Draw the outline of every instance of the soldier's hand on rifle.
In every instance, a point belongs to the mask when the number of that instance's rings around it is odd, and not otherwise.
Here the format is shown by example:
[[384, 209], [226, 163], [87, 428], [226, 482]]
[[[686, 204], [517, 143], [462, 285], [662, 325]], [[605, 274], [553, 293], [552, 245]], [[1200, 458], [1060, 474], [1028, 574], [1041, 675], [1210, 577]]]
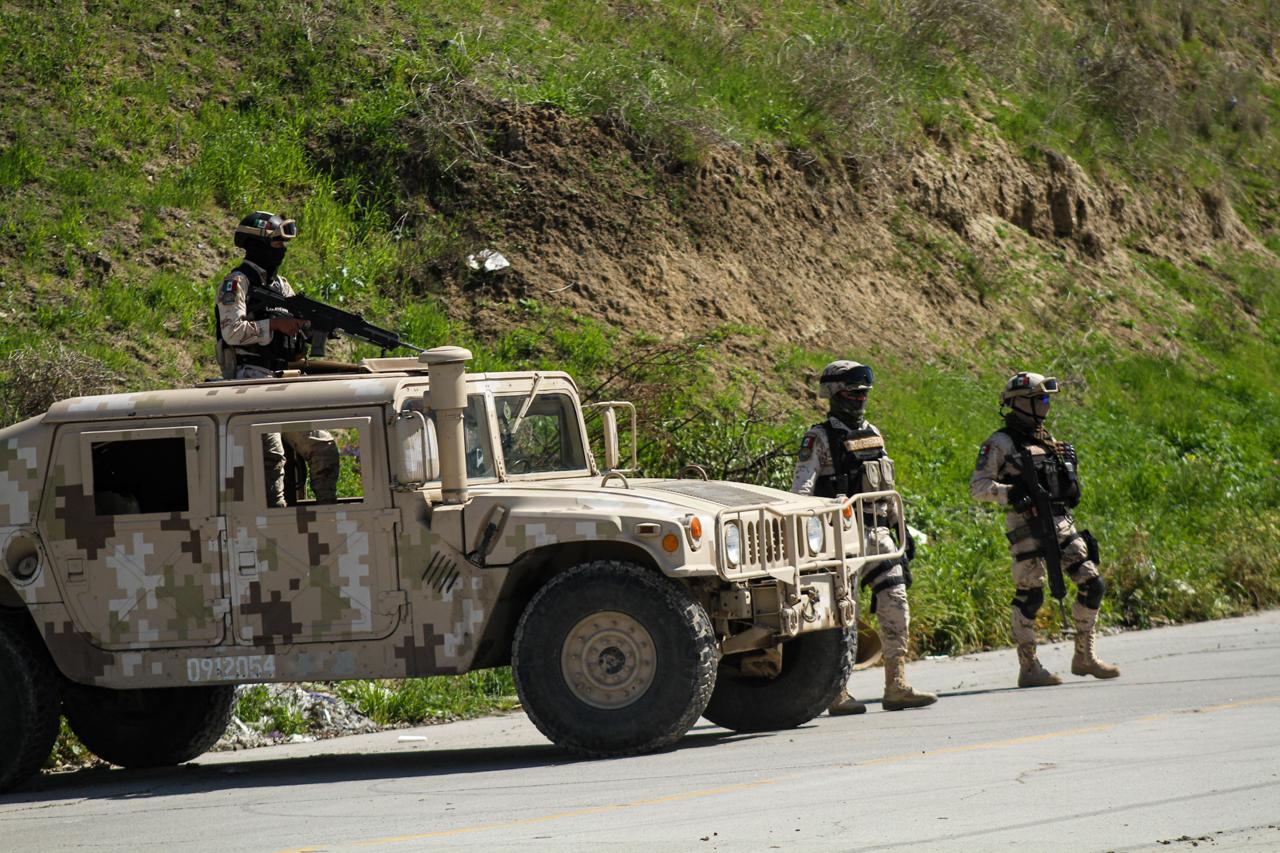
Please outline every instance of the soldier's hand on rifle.
[[1022, 486], [1018, 484], [1014, 484], [1010, 488], [1007, 494], [1007, 501], [1009, 506], [1018, 512], [1024, 513], [1032, 509], [1034, 502], [1032, 496], [1025, 491]]
[[297, 335], [302, 330], [310, 325], [308, 321], [290, 317], [272, 317], [269, 321], [269, 327], [272, 332], [280, 332], [287, 336]]

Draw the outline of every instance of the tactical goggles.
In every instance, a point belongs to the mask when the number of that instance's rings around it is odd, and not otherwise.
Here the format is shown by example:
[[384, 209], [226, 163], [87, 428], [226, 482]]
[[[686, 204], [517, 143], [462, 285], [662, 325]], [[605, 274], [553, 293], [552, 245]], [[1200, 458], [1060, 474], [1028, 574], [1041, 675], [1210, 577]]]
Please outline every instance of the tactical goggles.
[[282, 219], [276, 215], [267, 220], [259, 220], [258, 226], [243, 225], [237, 226], [237, 233], [255, 236], [267, 241], [280, 240], [284, 242], [294, 239], [297, 235], [297, 228], [296, 221], [292, 219]]
[[1018, 392], [1029, 392], [1033, 394], [1051, 394], [1059, 392], [1059, 384], [1055, 377], [1042, 377], [1038, 380], [1031, 379], [1034, 374], [1020, 373], [1012, 379], [1007, 391], [1018, 396], [1027, 396], [1027, 394]]
[[859, 365], [832, 376], [825, 377], [824, 381], [841, 383], [862, 388], [870, 388], [873, 384], [873, 376], [871, 368], [865, 365]]

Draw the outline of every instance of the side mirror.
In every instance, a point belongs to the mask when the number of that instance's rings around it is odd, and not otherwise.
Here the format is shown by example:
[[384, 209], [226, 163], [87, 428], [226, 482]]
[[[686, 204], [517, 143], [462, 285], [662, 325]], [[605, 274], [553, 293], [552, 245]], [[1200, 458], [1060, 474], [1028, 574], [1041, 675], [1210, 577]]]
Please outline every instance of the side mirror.
[[604, 468], [608, 471], [612, 471], [618, 468], [619, 462], [619, 443], [616, 414], [614, 408], [604, 408], [602, 412]]
[[417, 488], [427, 482], [438, 480], [440, 476], [438, 444], [434, 423], [428, 421], [420, 411], [404, 410], [399, 412], [394, 424], [395, 444], [394, 460], [396, 468], [393, 479], [397, 488], [410, 489]]
[[[609, 472], [632, 473], [638, 469], [637, 450], [637, 429], [635, 408], [633, 404], [623, 401], [610, 401], [590, 404], [583, 407], [585, 411], [599, 410], [601, 416], [604, 471]], [[617, 409], [625, 409], [629, 416], [630, 450], [629, 467], [620, 467], [622, 462]]]

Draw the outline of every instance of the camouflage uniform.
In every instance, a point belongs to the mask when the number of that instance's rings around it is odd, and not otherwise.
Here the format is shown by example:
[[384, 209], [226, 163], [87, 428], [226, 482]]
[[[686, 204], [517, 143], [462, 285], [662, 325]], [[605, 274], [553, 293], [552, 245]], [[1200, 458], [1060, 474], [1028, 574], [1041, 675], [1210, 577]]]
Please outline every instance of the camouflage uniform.
[[[261, 267], [246, 259], [238, 268], [227, 275], [219, 287], [216, 303], [219, 333], [216, 345], [217, 358], [224, 378], [251, 379], [270, 377], [287, 362], [284, 355], [293, 350], [293, 342], [280, 340], [284, 335], [270, 330], [270, 318], [250, 310], [251, 274], [255, 274], [262, 285], [286, 297], [293, 295], [293, 290], [285, 278], [276, 274], [270, 275]], [[317, 501], [321, 503], [335, 503], [340, 461], [336, 443], [326, 430], [283, 433], [272, 433], [263, 435], [265, 465], [270, 503], [275, 506], [287, 506], [284, 490], [286, 461], [284, 442], [306, 462]]]
[[[909, 606], [906, 591], [907, 581], [904, 566], [898, 562], [888, 564], [871, 564], [864, 569], [859, 582], [864, 587], [873, 586], [873, 612], [877, 615], [883, 651], [885, 658], [901, 658], [907, 655], [909, 634]], [[826, 425], [818, 424], [808, 429], [802, 440], [791, 491], [803, 495], [813, 495], [820, 477], [833, 477], [835, 469]], [[897, 524], [896, 505], [888, 502], [877, 503], [875, 516], [865, 526], [864, 554], [888, 553], [898, 550], [888, 526]], [[862, 430], [854, 431], [833, 414], [827, 422], [838, 436], [868, 433], [883, 442], [879, 429], [866, 421]]]
[[[1026, 417], [1015, 404], [1004, 428], [991, 434], [981, 447], [970, 483], [970, 494], [974, 500], [998, 503], [1006, 508], [1005, 527], [1010, 550], [1015, 593], [1011, 608], [1011, 635], [1020, 652], [1020, 686], [1039, 686], [1061, 683], [1059, 678], [1043, 669], [1035, 655], [1036, 635], [1035, 616], [1043, 602], [1046, 567], [1034, 530], [1035, 510], [1017, 484], [1022, 451], [1029, 453], [1041, 481], [1049, 492], [1063, 571], [1078, 588], [1072, 607], [1077, 649], [1071, 671], [1108, 679], [1119, 675], [1118, 669], [1097, 659], [1093, 648], [1098, 611], [1105, 589], [1088, 532], [1077, 532], [1071, 511], [1080, 498], [1074, 450], [1070, 445], [1054, 440], [1041, 424], [1048, 408], [1048, 394], [1057, 392], [1056, 380], [1036, 374], [1021, 374], [1013, 377], [1002, 396], [1002, 405], [1012, 405], [1020, 399], [1040, 398], [1044, 412]], [[1024, 388], [1043, 393], [1022, 394]]]
[[[825, 366], [820, 382], [821, 395], [832, 400], [828, 420], [810, 427], [802, 439], [791, 491], [798, 494], [830, 497], [893, 489], [893, 461], [885, 454], [883, 437], [877, 428], [862, 417], [872, 377], [869, 368], [852, 361], [837, 361]], [[937, 700], [934, 694], [914, 690], [905, 680], [904, 664], [908, 649], [910, 615], [906, 589], [911, 582], [908, 558], [865, 565], [859, 578], [860, 586], [871, 588], [872, 612], [877, 614], [885, 664], [886, 685], [883, 707], [888, 710], [925, 706]], [[898, 550], [888, 526], [898, 524], [896, 504], [886, 501], [877, 503], [864, 519], [864, 554], [889, 553]], [[831, 708], [831, 713], [862, 713], [866, 707], [844, 692]]]

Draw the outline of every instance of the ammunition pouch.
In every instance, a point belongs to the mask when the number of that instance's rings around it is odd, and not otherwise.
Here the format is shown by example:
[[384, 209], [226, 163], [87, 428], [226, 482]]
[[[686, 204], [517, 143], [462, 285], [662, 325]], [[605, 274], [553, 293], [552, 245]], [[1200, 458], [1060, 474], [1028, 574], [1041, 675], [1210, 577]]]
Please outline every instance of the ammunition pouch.
[[840, 495], [850, 496], [857, 493], [850, 488], [850, 478], [844, 474], [819, 476], [815, 482], [814, 495], [818, 497], [833, 498]]
[[1062, 498], [1066, 505], [1071, 508], [1077, 506], [1081, 498], [1081, 487], [1078, 472], [1078, 458], [1073, 445], [1069, 443], [1061, 443], [1058, 464], [1064, 488]]

